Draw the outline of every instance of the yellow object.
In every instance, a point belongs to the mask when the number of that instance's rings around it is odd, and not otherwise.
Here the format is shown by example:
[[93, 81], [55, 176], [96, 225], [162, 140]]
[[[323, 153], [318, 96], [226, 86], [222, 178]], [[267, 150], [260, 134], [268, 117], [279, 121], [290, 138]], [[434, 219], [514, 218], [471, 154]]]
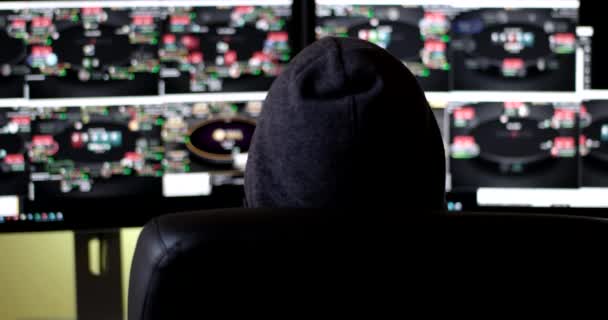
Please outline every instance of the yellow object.
[[[0, 320], [37, 319], [76, 319], [76, 293], [75, 274], [74, 241], [73, 232], [46, 232], [38, 233], [0, 234]], [[122, 270], [123, 282], [123, 298], [124, 310], [126, 316], [128, 279], [131, 262], [140, 228], [121, 229]]]

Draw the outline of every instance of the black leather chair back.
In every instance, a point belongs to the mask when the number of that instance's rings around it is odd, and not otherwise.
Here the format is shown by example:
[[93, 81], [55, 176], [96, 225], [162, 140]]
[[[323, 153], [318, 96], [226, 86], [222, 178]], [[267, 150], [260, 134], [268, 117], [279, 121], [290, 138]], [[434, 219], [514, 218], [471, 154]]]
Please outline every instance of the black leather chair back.
[[[500, 270], [524, 270], [539, 263], [552, 268], [565, 268], [568, 262], [582, 263], [588, 257], [602, 258], [608, 234], [608, 226], [604, 220], [575, 217], [524, 215], [445, 215], [398, 212], [383, 214], [377, 212], [366, 217], [344, 213], [298, 210], [258, 210], [236, 209], [171, 215], [158, 218], [147, 224], [139, 239], [131, 271], [128, 306], [129, 320], [176, 319], [202, 319], [220, 312], [224, 317], [235, 312], [262, 315], [272, 311], [285, 318], [307, 315], [314, 316], [357, 314], [363, 307], [374, 310], [387, 310], [388, 305], [399, 306], [412, 295], [437, 299], [449, 279], [479, 277], [486, 271], [498, 276]], [[377, 216], [402, 218], [382, 219]]]

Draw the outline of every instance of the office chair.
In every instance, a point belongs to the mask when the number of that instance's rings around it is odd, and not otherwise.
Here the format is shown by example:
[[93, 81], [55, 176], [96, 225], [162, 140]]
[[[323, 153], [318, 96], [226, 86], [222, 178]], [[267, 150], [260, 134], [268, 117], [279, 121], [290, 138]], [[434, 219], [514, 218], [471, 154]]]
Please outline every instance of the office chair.
[[550, 215], [503, 214], [412, 214], [405, 210], [394, 209], [390, 218], [377, 218], [380, 211], [360, 214], [314, 210], [265, 210], [233, 209], [169, 215], [154, 219], [145, 226], [138, 241], [130, 277], [128, 312], [129, 320], [178, 319], [202, 319], [219, 313], [224, 317], [235, 314], [292, 317], [357, 314], [363, 310], [377, 312], [399, 307], [412, 296], [434, 300], [445, 294], [439, 293], [454, 279], [466, 279], [468, 286], [473, 278], [485, 283], [482, 273], [496, 275], [513, 274], [513, 270], [525, 271], [533, 265], [542, 265], [539, 270], [560, 270], [570, 263], [583, 264], [591, 259], [601, 258], [608, 239], [608, 225], [604, 219]]

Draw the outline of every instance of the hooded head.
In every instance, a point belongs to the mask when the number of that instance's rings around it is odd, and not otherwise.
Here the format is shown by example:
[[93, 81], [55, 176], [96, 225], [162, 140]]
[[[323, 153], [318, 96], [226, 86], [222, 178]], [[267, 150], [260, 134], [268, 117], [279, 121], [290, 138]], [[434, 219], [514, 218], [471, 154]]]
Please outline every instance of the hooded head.
[[245, 181], [246, 200], [249, 207], [258, 208], [336, 208], [381, 207], [416, 208], [440, 210], [444, 207], [445, 187], [445, 162], [443, 145], [439, 129], [424, 94], [415, 78], [403, 63], [381, 48], [367, 42], [354, 39], [325, 38], [308, 47], [295, 58], [289, 67], [274, 83], [264, 104], [249, 153]]

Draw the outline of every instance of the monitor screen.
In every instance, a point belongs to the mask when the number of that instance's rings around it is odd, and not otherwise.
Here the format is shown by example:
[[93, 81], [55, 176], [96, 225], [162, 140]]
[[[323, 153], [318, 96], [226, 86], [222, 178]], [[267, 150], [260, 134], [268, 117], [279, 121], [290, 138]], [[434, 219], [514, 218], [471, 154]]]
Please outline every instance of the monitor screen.
[[291, 29], [292, 17], [292, 0], [226, 1], [29, 1], [0, 3], [0, 42], [3, 48], [0, 62], [0, 231], [18, 223], [26, 228], [39, 223], [44, 228], [53, 228], [41, 222], [52, 222], [65, 227], [98, 226], [104, 218], [108, 226], [140, 224], [154, 215], [179, 211], [242, 205], [243, 172], [255, 126], [267, 90], [296, 53]]

